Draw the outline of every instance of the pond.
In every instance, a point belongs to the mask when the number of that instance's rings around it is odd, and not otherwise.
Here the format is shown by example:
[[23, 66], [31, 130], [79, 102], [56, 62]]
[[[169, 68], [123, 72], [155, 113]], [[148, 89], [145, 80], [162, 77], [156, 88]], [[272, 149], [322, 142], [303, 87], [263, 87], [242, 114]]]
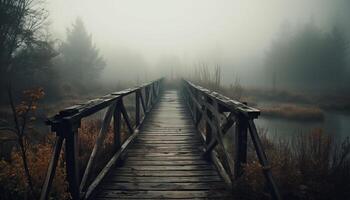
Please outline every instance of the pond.
[[310, 132], [312, 129], [319, 128], [323, 129], [324, 133], [328, 134], [332, 134], [337, 139], [343, 140], [347, 137], [350, 137], [350, 114], [346, 113], [342, 113], [329, 111], [325, 111], [324, 117], [324, 121], [310, 122], [294, 120], [290, 120], [279, 118], [273, 118], [261, 116], [255, 121], [257, 128], [267, 129], [267, 133], [269, 138], [274, 139], [287, 139], [295, 134], [306, 133]]

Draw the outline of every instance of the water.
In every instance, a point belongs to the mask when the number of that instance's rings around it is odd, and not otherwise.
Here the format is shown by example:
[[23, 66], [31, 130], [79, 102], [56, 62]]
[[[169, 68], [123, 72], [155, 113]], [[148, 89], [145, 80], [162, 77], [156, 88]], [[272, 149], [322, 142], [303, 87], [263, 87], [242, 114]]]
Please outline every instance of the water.
[[299, 133], [307, 133], [316, 128], [322, 128], [325, 133], [334, 135], [336, 139], [340, 139], [341, 140], [347, 137], [350, 137], [350, 115], [342, 113], [334, 112], [325, 112], [324, 119], [323, 121], [315, 122], [308, 122], [302, 121], [290, 120], [279, 118], [271, 118], [261, 117], [256, 120], [255, 121], [257, 127], [267, 129], [267, 133], [269, 137], [273, 139], [278, 138], [287, 139], [292, 136]]

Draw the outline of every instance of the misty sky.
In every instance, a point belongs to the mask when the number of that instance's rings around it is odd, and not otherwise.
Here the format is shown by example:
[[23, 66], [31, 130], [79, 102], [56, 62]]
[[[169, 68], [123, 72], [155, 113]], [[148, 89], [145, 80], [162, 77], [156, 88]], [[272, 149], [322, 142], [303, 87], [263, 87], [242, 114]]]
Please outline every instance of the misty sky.
[[294, 27], [300, 26], [311, 20], [318, 26], [329, 29], [335, 18], [341, 15], [342, 10], [349, 10], [343, 7], [342, 0], [218, 0], [84, 0], [48, 0], [47, 4], [50, 14], [51, 30], [54, 36], [61, 39], [65, 38], [66, 29], [78, 16], [82, 18], [86, 25], [88, 32], [92, 34], [94, 41], [107, 61], [108, 68], [112, 68], [113, 58], [119, 52], [129, 52], [133, 57], [137, 57], [152, 68], [164, 57], [177, 58], [184, 66], [191, 66], [195, 63], [203, 62], [209, 65], [219, 64], [233, 69], [253, 60], [256, 64], [260, 62], [271, 41], [279, 32], [281, 24], [287, 21]]

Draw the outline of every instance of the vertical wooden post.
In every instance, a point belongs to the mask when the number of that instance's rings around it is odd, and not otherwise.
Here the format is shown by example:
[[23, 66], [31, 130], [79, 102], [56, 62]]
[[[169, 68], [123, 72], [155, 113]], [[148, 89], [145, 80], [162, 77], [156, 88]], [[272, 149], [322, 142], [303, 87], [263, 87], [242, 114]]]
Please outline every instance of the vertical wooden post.
[[205, 141], [207, 145], [209, 145], [212, 139], [212, 129], [209, 123], [210, 122], [206, 122], [205, 128], [206, 132], [206, 139]]
[[154, 81], [153, 87], [155, 96], [154, 94], [155, 98], [156, 96], [155, 100], [156, 100], [158, 95], [157, 90], [157, 84], [159, 83], [155, 82]]
[[157, 82], [157, 94], [159, 97], [159, 95], [161, 91], [161, 80], [160, 80], [158, 81]]
[[210, 111], [207, 109], [205, 111], [206, 113], [205, 114], [207, 115], [205, 123], [205, 142], [208, 146], [213, 138], [213, 131], [208, 120], [211, 120], [212, 118]]
[[201, 113], [199, 109], [197, 107], [195, 110], [196, 115], [194, 116], [196, 116], [195, 119], [195, 128], [198, 128], [199, 122], [200, 124], [201, 117]]
[[149, 86], [146, 86], [145, 89], [145, 99], [146, 109], [148, 112], [149, 108], [149, 94], [150, 96], [149, 92], [150, 94]]
[[[198, 114], [197, 109], [197, 104], [196, 104], [194, 99], [191, 99], [192, 102], [193, 118], [196, 124], [197, 122], [198, 115], [197, 117]], [[195, 92], [194, 91], [193, 96], [196, 100], [197, 98], [197, 93]]]
[[113, 116], [113, 120], [114, 136], [114, 148], [115, 152], [118, 151], [121, 146], [121, 99], [118, 99], [118, 103], [117, 101], [116, 106]]
[[79, 176], [78, 153], [79, 149], [78, 140], [78, 125], [73, 125], [69, 122], [68, 121], [64, 121], [63, 126], [60, 131], [64, 133], [66, 139], [65, 146], [66, 168], [67, 174], [67, 178], [69, 185], [69, 190], [73, 200], [78, 200], [80, 199], [79, 188], [80, 180]]
[[[212, 139], [212, 137], [213, 131], [211, 126], [208, 120], [212, 121], [213, 117], [213, 115], [211, 111], [206, 107], [208, 106], [205, 106], [205, 110], [204, 111], [207, 117], [206, 118], [206, 123], [205, 127], [206, 131], [206, 144], [209, 145]], [[209, 104], [210, 99], [208, 98], [206, 99], [204, 100], [206, 101], [204, 101], [206, 105]]]
[[[209, 122], [206, 121], [205, 126], [206, 133], [205, 142], [207, 146], [209, 146], [212, 140], [212, 129], [209, 123]], [[207, 151], [204, 155], [204, 158], [209, 161], [211, 160], [211, 151]], [[208, 118], [205, 120], [209, 120]]]
[[135, 113], [135, 121], [136, 127], [139, 126], [140, 122], [140, 97], [141, 93], [140, 95], [140, 90], [137, 90], [135, 93], [135, 104], [136, 102], [135, 110], [136, 108]]
[[197, 117], [196, 116], [197, 112], [196, 114], [196, 108], [194, 102], [192, 106], [193, 107], [192, 110], [192, 119], [195, 121]]
[[43, 187], [41, 193], [40, 200], [46, 200], [48, 197], [55, 174], [61, 151], [61, 149], [63, 142], [63, 137], [58, 135], [57, 134], [55, 145], [53, 149], [53, 151], [50, 163], [49, 164], [47, 173]]
[[235, 140], [235, 150], [234, 161], [235, 159], [234, 166], [234, 174], [235, 178], [239, 178], [243, 173], [243, 164], [246, 164], [247, 160], [247, 135], [248, 123], [247, 119], [243, 116], [239, 116], [237, 119], [236, 123]]
[[151, 89], [150, 87], [151, 93], [151, 97], [150, 102], [152, 108], [155, 98], [154, 87], [154, 83], [153, 83], [150, 85]]

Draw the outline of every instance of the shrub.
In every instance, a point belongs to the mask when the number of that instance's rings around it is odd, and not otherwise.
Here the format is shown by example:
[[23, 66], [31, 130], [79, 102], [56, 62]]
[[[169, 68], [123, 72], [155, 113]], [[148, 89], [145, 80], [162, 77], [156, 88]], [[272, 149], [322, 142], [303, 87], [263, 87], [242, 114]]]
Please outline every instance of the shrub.
[[[0, 160], [0, 199], [27, 199], [28, 197], [27, 184], [25, 175], [23, 169], [23, 163], [19, 152], [16, 148], [12, 152], [10, 161]], [[49, 162], [52, 154], [52, 150], [53, 144], [52, 136], [48, 136], [43, 143], [37, 144], [32, 144], [26, 143], [27, 158], [30, 172], [31, 172], [35, 191], [36, 195], [40, 193], [43, 182], [45, 178]], [[65, 199], [69, 198], [69, 194], [67, 191], [67, 184], [64, 177], [66, 177], [64, 163], [61, 155], [60, 161], [57, 167], [56, 171], [56, 175], [53, 181], [51, 193], [51, 197], [57, 199]]]
[[[348, 138], [341, 143], [337, 142], [329, 135], [323, 133], [322, 129], [316, 129], [307, 134], [296, 135], [293, 139], [288, 141], [280, 140], [275, 143], [269, 142], [264, 133], [260, 135], [270, 162], [272, 167], [272, 171], [273, 175], [276, 180], [284, 199], [350, 199], [350, 194], [347, 188], [350, 188], [350, 143]], [[262, 199], [269, 198], [268, 193], [262, 173], [262, 168], [255, 156], [252, 160], [245, 165], [245, 173], [237, 185], [236, 190], [244, 193], [246, 199]]]

